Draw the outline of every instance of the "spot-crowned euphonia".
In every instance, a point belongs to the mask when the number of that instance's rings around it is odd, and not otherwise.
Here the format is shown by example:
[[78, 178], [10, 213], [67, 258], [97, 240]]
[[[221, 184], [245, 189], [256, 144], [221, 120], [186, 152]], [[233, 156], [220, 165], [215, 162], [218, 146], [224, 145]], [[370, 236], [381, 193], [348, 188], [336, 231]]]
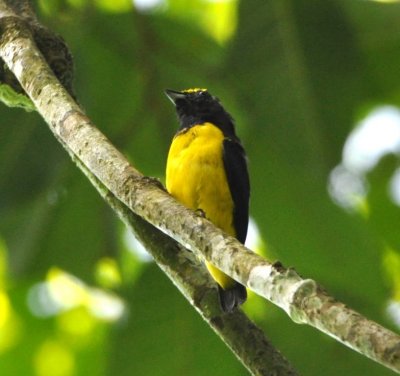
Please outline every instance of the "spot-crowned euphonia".
[[[217, 226], [243, 243], [245, 242], [248, 226], [250, 186], [245, 152], [235, 132], [233, 119], [225, 110], [218, 99], [210, 94], [207, 89], [189, 89], [181, 91], [166, 90], [167, 97], [174, 103], [179, 120], [180, 126], [172, 141], [168, 155], [166, 170], [166, 187], [169, 193], [185, 206], [194, 210], [201, 210], [207, 218]], [[230, 312], [245, 301], [247, 297], [246, 288], [206, 261], [207, 268], [218, 285], [220, 301], [223, 311]]]

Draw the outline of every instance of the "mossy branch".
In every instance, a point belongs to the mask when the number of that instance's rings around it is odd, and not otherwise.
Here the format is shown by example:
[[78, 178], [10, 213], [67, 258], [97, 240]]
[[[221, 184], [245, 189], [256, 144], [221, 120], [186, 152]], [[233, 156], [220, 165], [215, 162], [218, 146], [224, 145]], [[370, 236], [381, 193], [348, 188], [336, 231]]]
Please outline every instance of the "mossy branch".
[[[100, 131], [92, 125], [88, 118], [56, 78], [37, 48], [25, 24], [5, 22], [1, 19], [0, 57], [4, 60], [49, 126], [51, 130], [107, 200], [122, 217], [140, 237], [163, 269], [215, 330], [223, 328], [219, 323], [228, 322], [243, 323], [246, 317], [240, 312], [230, 315], [221, 315], [216, 305], [216, 299], [210, 282], [203, 270], [189, 253], [161, 234], [150, 226], [156, 227], [196, 254], [201, 255], [226, 273], [258, 294], [284, 309], [294, 322], [310, 324], [364, 355], [400, 373], [400, 336], [369, 320], [328, 295], [315, 281], [301, 278], [293, 269], [285, 269], [279, 264], [272, 264], [243, 246], [235, 239], [225, 234], [205, 219], [198, 216], [178, 203], [150, 179], [146, 178], [131, 166], [119, 151], [114, 148]], [[240, 351], [249, 352], [260, 348], [245, 348], [250, 344], [246, 342], [236, 353], [239, 357], [254, 374], [296, 374], [285, 360], [275, 351], [277, 362], [272, 367], [277, 366], [279, 370], [254, 368], [241, 355]], [[243, 333], [234, 331], [229, 336], [219, 332], [226, 342], [239, 340]], [[6, 4], [0, 0], [0, 18]], [[258, 361], [253, 353], [250, 363]], [[162, 241], [151, 243], [158, 236]]]
[[[77, 166], [81, 169], [104, 199], [152, 255], [156, 262], [203, 318], [253, 375], [271, 375], [296, 376], [297, 373], [288, 362], [272, 345], [261, 330], [240, 310], [230, 314], [223, 314], [220, 309], [215, 284], [204, 266], [194, 254], [136, 214], [114, 193], [103, 182], [88, 166], [87, 161], [88, 156], [102, 171], [101, 177], [107, 181], [111, 178], [110, 173], [114, 167], [113, 162], [120, 158], [119, 171], [127, 171], [122, 175], [127, 182], [120, 182], [124, 197], [135, 196], [135, 192], [130, 192], [133, 183], [137, 182], [141, 188], [159, 191], [158, 183], [143, 176], [132, 168], [119, 152], [110, 144], [100, 132], [93, 127], [73, 99], [60, 84], [40, 53], [29, 32], [29, 24], [22, 21], [21, 15], [14, 20], [12, 10], [7, 10], [7, 20], [1, 19], [7, 5], [0, 0], [0, 57], [6, 61], [10, 69], [9, 73], [14, 72], [22, 86], [33, 100], [37, 109], [42, 115]], [[82, 145], [74, 144], [79, 148], [84, 147], [79, 154], [67, 144], [69, 137], [64, 137], [76, 126], [84, 132], [90, 130], [95, 131], [96, 137], [92, 138], [93, 134], [87, 133]], [[20, 103], [30, 102], [29, 98], [19, 93], [19, 85], [9, 85], [8, 81], [4, 86], [11, 94], [5, 103], [14, 107], [21, 107]], [[91, 148], [94, 154], [90, 158], [88, 154]]]

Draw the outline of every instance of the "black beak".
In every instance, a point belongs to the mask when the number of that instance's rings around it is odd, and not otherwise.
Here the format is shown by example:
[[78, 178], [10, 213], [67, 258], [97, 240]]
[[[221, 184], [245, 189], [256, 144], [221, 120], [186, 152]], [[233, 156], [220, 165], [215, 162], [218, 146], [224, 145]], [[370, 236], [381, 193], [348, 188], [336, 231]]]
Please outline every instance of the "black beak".
[[166, 89], [165, 92], [166, 96], [170, 99], [173, 104], [175, 105], [177, 100], [182, 99], [184, 99], [186, 95], [184, 93], [177, 91], [169, 89]]

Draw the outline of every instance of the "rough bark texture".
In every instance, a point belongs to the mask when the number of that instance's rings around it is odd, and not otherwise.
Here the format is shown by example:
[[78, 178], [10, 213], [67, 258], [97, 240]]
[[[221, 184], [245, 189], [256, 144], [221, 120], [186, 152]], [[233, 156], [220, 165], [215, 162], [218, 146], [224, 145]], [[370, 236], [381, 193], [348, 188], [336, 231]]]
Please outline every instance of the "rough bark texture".
[[[99, 180], [106, 190], [133, 212], [170, 236], [187, 248], [204, 257], [232, 277], [285, 310], [294, 322], [312, 325], [357, 351], [400, 373], [400, 336], [367, 319], [326, 294], [313, 280], [303, 279], [292, 269], [286, 269], [278, 264], [271, 264], [243, 246], [235, 239], [225, 234], [209, 222], [179, 204], [156, 184], [135, 170], [94, 126], [57, 80], [38, 52], [29, 34], [17, 25], [9, 25], [3, 29], [3, 33], [0, 43], [0, 55], [17, 78], [55, 135], [73, 157], [78, 159], [83, 168]], [[242, 320], [244, 316], [239, 312], [223, 318], [210, 311], [209, 316], [204, 316], [215, 330], [227, 330], [238, 325], [235, 316]], [[214, 295], [210, 298], [208, 293], [202, 292], [200, 296], [190, 295], [190, 299], [199, 311], [201, 307], [215, 307], [215, 304], [201, 303], [215, 300]], [[176, 264], [180, 263], [176, 245], [171, 246], [171, 253], [177, 257]], [[186, 267], [198, 270], [198, 266], [190, 263], [189, 258], [185, 258]], [[188, 272], [177, 285], [183, 290], [182, 283], [193, 274]], [[172, 269], [168, 261], [163, 267], [166, 272]], [[175, 275], [171, 272], [170, 276], [176, 282]], [[241, 350], [236, 350], [236, 354], [240, 356]], [[153, 235], [149, 229], [150, 240]], [[193, 279], [193, 284], [199, 283]]]
[[[2, 1], [0, 4], [0, 17], [2, 20], [1, 27], [4, 32], [11, 33], [6, 37], [9, 41], [17, 30], [19, 35], [23, 34], [27, 37], [31, 37], [36, 44], [37, 48], [45, 58], [52, 71], [71, 95], [73, 96], [72, 84], [73, 72], [73, 62], [72, 57], [63, 39], [51, 31], [41, 25], [38, 21], [35, 14], [32, 9], [28, 0], [22, 0], [18, 1]], [[8, 85], [17, 93], [25, 93], [14, 73], [1, 63], [0, 65], [0, 82]]]
[[[0, 56], [9, 64], [10, 72], [14, 72], [20, 81], [22, 86], [34, 101], [37, 108], [51, 127], [56, 137], [64, 146], [74, 161], [90, 180], [105, 200], [145, 246], [161, 268], [206, 321], [252, 374], [266, 376], [280, 375], [285, 376], [294, 376], [298, 374], [288, 362], [272, 345], [261, 330], [241, 311], [228, 315], [221, 312], [215, 286], [204, 266], [192, 253], [134, 213], [97, 178], [87, 166], [94, 168], [99, 176], [107, 182], [115, 180], [114, 190], [121, 184], [117, 192], [126, 198], [133, 194], [130, 190], [135, 183], [140, 189], [146, 186], [159, 192], [159, 183], [144, 177], [130, 166], [123, 157], [96, 128], [92, 127], [78, 106], [57, 81], [38, 52], [29, 32], [29, 26], [19, 19], [13, 20], [12, 11], [5, 13], [5, 4], [0, 0], [0, 29], [4, 32], [0, 36]], [[10, 86], [19, 93], [19, 84]], [[118, 182], [119, 176], [126, 179], [126, 183]], [[3, 14], [7, 14], [7, 20], [1, 19]], [[74, 145], [73, 150], [68, 142]]]
[[160, 267], [202, 317], [247, 368], [251, 374], [263, 376], [294, 376], [298, 374], [282, 355], [272, 346], [263, 333], [242, 311], [238, 310], [231, 314], [222, 314], [219, 305], [215, 284], [204, 266], [194, 254], [183, 247], [173, 239], [166, 235], [134, 213], [109, 191], [80, 161], [75, 161], [102, 196], [151, 254]]

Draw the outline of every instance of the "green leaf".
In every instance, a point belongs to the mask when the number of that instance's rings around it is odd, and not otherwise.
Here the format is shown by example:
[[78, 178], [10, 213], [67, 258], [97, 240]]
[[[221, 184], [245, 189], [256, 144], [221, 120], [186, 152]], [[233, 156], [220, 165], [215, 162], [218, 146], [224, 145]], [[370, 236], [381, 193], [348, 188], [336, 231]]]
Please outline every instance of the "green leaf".
[[35, 111], [36, 109], [32, 101], [26, 95], [15, 92], [9, 85], [0, 83], [0, 101], [4, 103], [7, 107], [14, 107], [21, 108], [28, 112]]

